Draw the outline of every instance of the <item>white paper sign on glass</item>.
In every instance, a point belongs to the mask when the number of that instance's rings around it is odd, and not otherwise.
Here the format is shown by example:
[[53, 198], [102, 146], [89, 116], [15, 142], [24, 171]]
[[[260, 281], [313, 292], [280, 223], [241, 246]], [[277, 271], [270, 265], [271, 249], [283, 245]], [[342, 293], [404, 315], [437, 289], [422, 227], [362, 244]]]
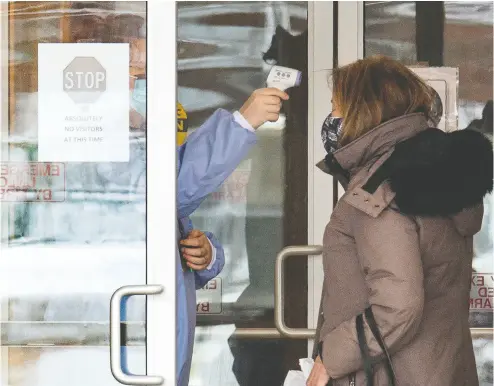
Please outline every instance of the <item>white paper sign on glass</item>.
[[458, 129], [458, 113], [457, 109], [458, 103], [458, 89], [459, 73], [458, 68], [450, 67], [409, 67], [413, 71], [430, 85], [438, 94], [442, 103], [442, 117], [437, 127], [442, 130], [448, 132], [453, 131]]
[[470, 311], [486, 311], [491, 312], [493, 311], [494, 285], [494, 275], [491, 273], [473, 273], [472, 276], [470, 296]]
[[65, 44], [39, 43], [38, 48], [38, 162], [129, 162], [129, 47], [127, 43], [87, 43]]
[[221, 278], [215, 278], [208, 282], [205, 287], [197, 291], [197, 314], [220, 314], [222, 311], [222, 282]]

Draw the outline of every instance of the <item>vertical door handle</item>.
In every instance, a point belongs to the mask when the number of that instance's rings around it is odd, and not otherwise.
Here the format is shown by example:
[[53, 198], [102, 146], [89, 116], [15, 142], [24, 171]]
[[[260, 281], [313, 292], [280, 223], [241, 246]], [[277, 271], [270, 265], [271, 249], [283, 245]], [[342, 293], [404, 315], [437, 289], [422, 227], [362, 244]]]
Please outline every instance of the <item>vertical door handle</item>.
[[122, 369], [121, 342], [121, 331], [120, 327], [121, 319], [121, 304], [124, 297], [136, 295], [154, 295], [162, 293], [164, 289], [161, 285], [133, 285], [122, 287], [115, 291], [111, 298], [110, 307], [110, 365], [111, 371], [115, 379], [119, 382], [126, 385], [162, 385], [164, 381], [163, 377], [154, 375], [132, 375], [124, 373]]
[[287, 258], [293, 256], [299, 256], [303, 257], [319, 255], [321, 254], [323, 250], [322, 246], [316, 245], [306, 245], [304, 246], [288, 246], [279, 252], [276, 259], [275, 274], [275, 325], [279, 332], [285, 337], [297, 339], [313, 339], [316, 331], [313, 329], [290, 328], [285, 324], [284, 317], [285, 302], [284, 295], [284, 263]]

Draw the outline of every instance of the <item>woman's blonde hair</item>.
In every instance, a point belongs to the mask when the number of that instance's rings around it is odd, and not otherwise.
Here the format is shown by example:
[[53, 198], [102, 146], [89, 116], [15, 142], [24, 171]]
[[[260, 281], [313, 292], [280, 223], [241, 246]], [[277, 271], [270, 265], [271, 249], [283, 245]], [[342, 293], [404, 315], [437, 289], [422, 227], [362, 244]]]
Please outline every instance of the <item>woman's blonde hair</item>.
[[393, 118], [412, 113], [421, 112], [428, 118], [432, 107], [434, 94], [431, 88], [408, 68], [398, 62], [383, 56], [372, 56], [333, 70], [331, 77], [332, 79], [333, 104], [337, 106], [343, 117], [343, 129], [342, 136], [339, 141], [339, 145], [343, 146], [351, 142], [380, 124]]

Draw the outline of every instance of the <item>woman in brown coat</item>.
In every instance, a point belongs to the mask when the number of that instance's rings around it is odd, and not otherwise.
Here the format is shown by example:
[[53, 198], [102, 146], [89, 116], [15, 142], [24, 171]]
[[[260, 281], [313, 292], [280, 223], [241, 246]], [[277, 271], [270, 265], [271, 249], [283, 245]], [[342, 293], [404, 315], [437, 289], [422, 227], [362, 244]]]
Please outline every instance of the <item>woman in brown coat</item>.
[[410, 386], [478, 386], [478, 380], [468, 320], [473, 251], [472, 238], [482, 228], [482, 197], [493, 189], [493, 156], [491, 142], [480, 133], [468, 130], [446, 133], [434, 127], [440, 119], [433, 91], [411, 71], [399, 63], [383, 57], [370, 57], [334, 70], [332, 76], [334, 109], [323, 125], [322, 138], [328, 154], [321, 167], [339, 179], [346, 191], [334, 209], [324, 235], [323, 265], [325, 278], [322, 299], [322, 323], [318, 330], [316, 362], [307, 386], [387, 385]]

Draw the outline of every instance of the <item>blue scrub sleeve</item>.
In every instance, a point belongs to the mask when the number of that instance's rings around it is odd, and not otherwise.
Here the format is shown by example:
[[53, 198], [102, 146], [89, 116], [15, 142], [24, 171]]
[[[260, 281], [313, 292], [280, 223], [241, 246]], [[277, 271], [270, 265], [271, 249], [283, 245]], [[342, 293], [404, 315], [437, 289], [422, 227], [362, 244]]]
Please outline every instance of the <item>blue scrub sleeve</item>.
[[249, 151], [256, 142], [256, 134], [237, 123], [232, 114], [222, 109], [218, 109], [203, 125], [188, 137], [186, 143], [178, 148], [177, 206], [178, 217], [183, 218], [192, 214], [207, 196], [218, 189], [221, 185], [247, 155]]
[[216, 250], [216, 259], [213, 265], [210, 270], [195, 271], [195, 281], [196, 289], [202, 288], [211, 280], [220, 274], [223, 268], [225, 263], [225, 259], [224, 250], [221, 244], [213, 234], [209, 232], [205, 232], [205, 234], [214, 246]]

